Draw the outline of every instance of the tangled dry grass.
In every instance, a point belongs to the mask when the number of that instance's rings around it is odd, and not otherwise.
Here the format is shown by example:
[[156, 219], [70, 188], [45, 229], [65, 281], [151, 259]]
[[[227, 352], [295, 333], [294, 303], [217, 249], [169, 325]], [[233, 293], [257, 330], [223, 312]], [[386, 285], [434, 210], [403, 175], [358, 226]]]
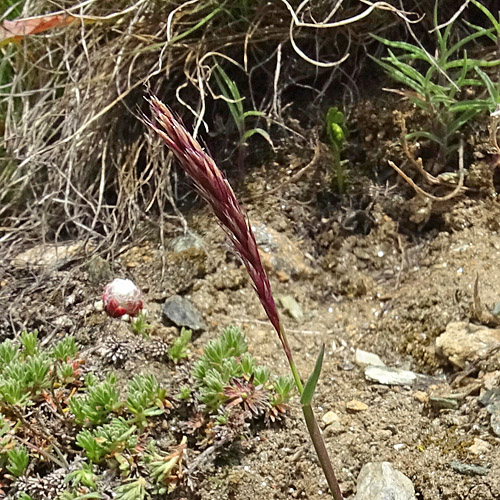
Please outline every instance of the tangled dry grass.
[[[176, 207], [183, 192], [170, 158], [155, 141], [146, 137], [147, 132], [137, 117], [138, 108], [143, 108], [144, 85], [150, 88], [183, 115], [185, 122], [194, 124], [194, 133], [209, 137], [209, 146], [226, 153], [232, 138], [227, 107], [211, 73], [219, 63], [242, 90], [247, 108], [264, 112], [268, 129], [274, 127], [276, 139], [293, 135], [295, 141], [313, 150], [314, 140], [297, 123], [290, 120], [290, 110], [300, 99], [301, 92], [311, 92], [318, 107], [334, 95], [353, 100], [357, 79], [372, 43], [370, 35], [395, 30], [403, 36], [409, 26], [426, 33], [426, 14], [432, 11], [433, 2], [413, 0], [403, 3], [364, 0], [264, 1], [186, 0], [145, 0], [109, 2], [64, 0], [57, 3], [57, 11], [76, 18], [70, 26], [22, 39], [18, 44], [2, 47], [3, 64], [12, 74], [0, 89], [1, 126], [5, 149], [0, 165], [0, 240], [6, 255], [21, 244], [43, 241], [60, 241], [73, 238], [93, 240], [95, 250], [108, 251], [143, 234], [145, 227], [161, 229], [169, 218], [183, 228], [183, 217]], [[21, 17], [56, 13], [54, 2], [26, 0]], [[442, 16], [452, 17], [458, 7], [455, 2], [442, 2], [448, 5]]]

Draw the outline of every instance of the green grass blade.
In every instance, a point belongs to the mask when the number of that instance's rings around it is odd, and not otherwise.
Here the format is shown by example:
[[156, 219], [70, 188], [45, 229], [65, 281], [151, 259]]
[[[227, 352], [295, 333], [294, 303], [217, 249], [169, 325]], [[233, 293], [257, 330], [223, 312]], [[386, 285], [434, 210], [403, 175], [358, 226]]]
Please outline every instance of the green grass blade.
[[321, 372], [325, 349], [324, 345], [323, 345], [318, 356], [314, 369], [307, 381], [304, 388], [301, 398], [301, 405], [310, 405], [316, 388], [319, 377]]
[[451, 136], [459, 130], [471, 119], [479, 113], [484, 110], [484, 108], [473, 106], [475, 107], [470, 107], [462, 112], [455, 120], [448, 124], [447, 131], [447, 136]]
[[255, 110], [251, 110], [243, 113], [241, 114], [242, 118], [245, 118], [251, 116], [263, 117], [267, 116], [263, 112]]
[[484, 15], [488, 18], [494, 27], [497, 32], [499, 37], [500, 37], [500, 18], [498, 21], [494, 16], [483, 4], [476, 0], [471, 0], [474, 5], [480, 10], [482, 11]]
[[256, 134], [260, 135], [261, 136], [270, 144], [274, 151], [274, 146], [271, 139], [270, 135], [264, 130], [260, 128], [254, 128], [245, 132], [245, 133], [242, 138], [241, 142], [245, 142], [248, 138]]
[[416, 139], [425, 138], [430, 140], [444, 147], [445, 145], [443, 141], [433, 133], [425, 131], [415, 131], [417, 132], [413, 132], [406, 135], [406, 139]]
[[222, 94], [226, 99], [227, 104], [231, 115], [236, 125], [241, 136], [244, 130], [244, 121], [241, 115], [240, 110], [242, 107], [241, 102], [238, 107], [230, 94], [230, 89], [226, 85], [225, 81], [220, 73], [223, 70], [217, 65], [217, 70], [213, 73]]
[[424, 88], [417, 82], [407, 76], [401, 71], [392, 65], [385, 62], [372, 57], [380, 66], [382, 66], [393, 79], [405, 85], [406, 85], [420, 94], [424, 95]]
[[489, 110], [493, 103], [488, 100], [477, 99], [473, 100], [461, 101], [456, 103], [450, 106], [449, 109], [452, 112], [461, 112], [465, 111], [469, 109], [471, 110], [475, 110], [478, 112]]
[[445, 64], [443, 67], [444, 71], [458, 67], [462, 67], [466, 63], [468, 70], [472, 70], [475, 66], [486, 67], [495, 67], [500, 65], [500, 59], [490, 61], [474, 59], [466, 60], [464, 58], [455, 60]]
[[[243, 105], [242, 103], [243, 99], [234, 81], [230, 79], [226, 72], [217, 64], [216, 68], [220, 76], [223, 80], [227, 90], [223, 97], [225, 97], [232, 100], [240, 117], [243, 113]], [[221, 88], [221, 90], [224, 89], [224, 85], [219, 85]], [[215, 73], [216, 77], [217, 79], [217, 73]]]
[[398, 49], [405, 50], [410, 53], [414, 56], [419, 59], [428, 60], [428, 56], [424, 50], [419, 47], [406, 42], [396, 41], [391, 41], [378, 36], [372, 34], [371, 36], [378, 41], [390, 47]]
[[423, 110], [428, 113], [430, 112], [432, 108], [429, 103], [425, 100], [418, 97], [413, 96], [409, 96], [409, 100], [415, 105], [419, 108]]
[[[450, 47], [447, 51], [447, 57], [449, 57], [458, 51], [462, 47], [477, 38], [484, 36], [490, 37], [494, 30], [493, 28], [486, 29], [479, 26], [473, 25], [467, 22], [471, 27], [478, 30], [478, 31], [467, 36], [461, 39], [455, 44]], [[493, 34], [493, 40], [496, 41], [496, 38]]]
[[[492, 42], [496, 43], [498, 36], [494, 34], [495, 29], [493, 28], [489, 28], [485, 34], [484, 32], [484, 36], [487, 36]], [[482, 26], [476, 25], [466, 20], [463, 20], [464, 23], [471, 28], [477, 31], [483, 31], [484, 29]]]
[[389, 50], [390, 57], [388, 58], [394, 66], [410, 78], [415, 81], [422, 85], [424, 84], [424, 78], [421, 73], [409, 65], [401, 61]]
[[475, 69], [483, 81], [489, 92], [492, 102], [493, 107], [494, 109], [499, 101], [500, 87], [500, 83], [494, 84], [487, 74], [480, 69], [481, 68], [476, 67]]

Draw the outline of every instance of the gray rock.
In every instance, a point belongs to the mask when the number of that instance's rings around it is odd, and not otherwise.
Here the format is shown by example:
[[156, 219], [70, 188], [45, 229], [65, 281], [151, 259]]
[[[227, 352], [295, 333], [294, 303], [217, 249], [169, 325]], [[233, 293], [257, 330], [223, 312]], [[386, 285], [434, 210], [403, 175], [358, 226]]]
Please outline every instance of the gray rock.
[[366, 379], [386, 385], [403, 385], [425, 387], [429, 386], [429, 385], [442, 383], [444, 379], [421, 374], [410, 371], [394, 368], [375, 366], [367, 366], [365, 369], [365, 375]]
[[299, 322], [303, 319], [303, 312], [300, 306], [293, 296], [287, 295], [279, 295], [278, 300], [281, 305], [286, 312], [294, 319]]
[[355, 361], [357, 365], [364, 366], [368, 365], [371, 366], [386, 366], [384, 362], [380, 358], [379, 356], [373, 353], [359, 349], [356, 349], [355, 354]]
[[207, 329], [201, 314], [189, 300], [178, 295], [173, 295], [166, 300], [162, 308], [162, 317], [167, 324], [173, 324], [179, 327], [185, 327], [194, 331], [199, 331]]
[[481, 403], [486, 407], [489, 413], [493, 413], [500, 409], [500, 388], [495, 388], [486, 391], [478, 398]]
[[357, 482], [357, 492], [354, 500], [416, 500], [414, 488], [410, 479], [400, 472], [394, 469], [390, 462], [375, 462], [366, 464], [361, 469]]
[[307, 277], [313, 274], [312, 269], [306, 260], [305, 256], [296, 243], [283, 234], [276, 231], [270, 227], [259, 223], [254, 223], [252, 226], [260, 252], [264, 267], [276, 273], [281, 281], [287, 281], [291, 278]]
[[201, 249], [203, 246], [203, 240], [199, 236], [191, 232], [184, 235], [179, 236], [171, 240], [168, 245], [169, 249], [174, 252], [180, 252], [185, 251], [191, 249]]
[[[476, 325], [465, 322], [452, 322], [447, 325], [445, 332], [436, 339], [436, 352], [440, 355], [446, 358], [452, 363], [463, 370], [468, 362], [473, 362], [488, 354], [493, 347], [497, 346], [500, 342], [500, 329], [493, 329], [483, 326]], [[498, 353], [491, 357], [492, 367], [496, 364], [500, 367], [500, 358]]]
[[448, 397], [430, 396], [429, 400], [431, 407], [438, 410], [445, 409], [458, 409], [459, 405], [458, 401], [456, 399]]
[[75, 258], [85, 250], [85, 242], [81, 242], [71, 242], [56, 244], [43, 244], [32, 247], [20, 253], [9, 263], [17, 269], [33, 268], [40, 269], [55, 269], [65, 264]]
[[473, 464], [467, 464], [456, 461], [453, 461], [448, 465], [456, 472], [463, 475], [470, 476], [483, 476], [489, 474], [489, 469], [485, 467]]
[[106, 260], [98, 256], [94, 256], [94, 257], [90, 259], [85, 267], [87, 271], [90, 282], [95, 286], [113, 280], [113, 274], [112, 269], [110, 263]]
[[497, 412], [492, 413], [490, 419], [490, 423], [492, 430], [496, 435], [500, 437], [500, 410]]

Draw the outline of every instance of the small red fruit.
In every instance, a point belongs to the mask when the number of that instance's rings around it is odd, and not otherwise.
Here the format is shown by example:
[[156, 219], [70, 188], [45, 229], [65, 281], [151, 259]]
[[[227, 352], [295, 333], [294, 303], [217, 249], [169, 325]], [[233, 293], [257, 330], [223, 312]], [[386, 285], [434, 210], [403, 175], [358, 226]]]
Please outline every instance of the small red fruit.
[[120, 317], [126, 314], [132, 316], [136, 316], [143, 308], [142, 294], [139, 288], [130, 280], [117, 278], [107, 285], [104, 289], [102, 297], [104, 309], [111, 317]]

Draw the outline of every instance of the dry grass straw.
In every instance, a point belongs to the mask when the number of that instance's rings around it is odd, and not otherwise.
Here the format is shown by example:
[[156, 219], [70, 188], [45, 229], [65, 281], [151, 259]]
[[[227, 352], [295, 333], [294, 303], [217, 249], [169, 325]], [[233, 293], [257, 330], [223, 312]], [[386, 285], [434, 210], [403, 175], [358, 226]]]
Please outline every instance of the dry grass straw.
[[[57, 3], [57, 8], [78, 18], [74, 25], [23, 39], [17, 47], [3, 47], [3, 56], [15, 72], [11, 82], [0, 87], [5, 154], [0, 163], [0, 241], [6, 258], [23, 243], [89, 238], [98, 250], [116, 249], [123, 241], [136, 241], [145, 221], [160, 229], [168, 218], [186, 229], [178, 208], [179, 187], [167, 153], [145, 140], [143, 127], [134, 116], [145, 84], [176, 108], [188, 115], [185, 122], [194, 123], [194, 136], [201, 126], [219, 138], [225, 135], [224, 127], [214, 129], [214, 115], [227, 113], [227, 106], [211, 76], [216, 63], [226, 66], [226, 71], [242, 88], [247, 108], [265, 112], [269, 128], [278, 124], [297, 141], [312, 149], [315, 143], [288, 120], [286, 93], [303, 88], [313, 92], [320, 102], [343, 73], [341, 64], [349, 55], [354, 76], [371, 33], [386, 33], [391, 26], [401, 28], [419, 18], [407, 12], [422, 2], [405, 2], [405, 11], [398, 10], [397, 2], [370, 2], [366, 0], [265, 1], [171, 0], [161, 2], [150, 0], [107, 2], [86, 0], [79, 3], [64, 1]], [[27, 0], [23, 9], [23, 17], [54, 13], [56, 4], [42, 0]]]

